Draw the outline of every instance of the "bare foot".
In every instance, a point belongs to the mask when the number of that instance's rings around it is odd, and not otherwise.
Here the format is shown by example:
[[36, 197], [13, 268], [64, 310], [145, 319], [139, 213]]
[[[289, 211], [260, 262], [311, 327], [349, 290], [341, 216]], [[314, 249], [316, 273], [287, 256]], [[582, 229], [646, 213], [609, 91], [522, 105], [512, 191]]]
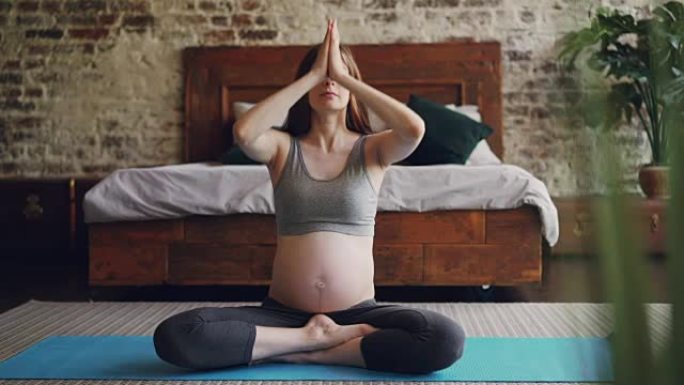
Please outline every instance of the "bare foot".
[[309, 350], [319, 350], [328, 348], [345, 342], [350, 339], [369, 334], [379, 330], [371, 325], [366, 323], [362, 324], [342, 325], [337, 324], [334, 320], [324, 314], [315, 314], [305, 326], [311, 343]]

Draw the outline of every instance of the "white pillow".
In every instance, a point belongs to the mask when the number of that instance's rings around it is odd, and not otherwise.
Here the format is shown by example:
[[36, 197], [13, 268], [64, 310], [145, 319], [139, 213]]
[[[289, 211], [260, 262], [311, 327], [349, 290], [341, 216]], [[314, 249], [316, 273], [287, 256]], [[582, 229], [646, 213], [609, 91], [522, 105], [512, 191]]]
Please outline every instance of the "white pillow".
[[[239, 101], [237, 101], [233, 103], [233, 108], [235, 116], [236, 121], [240, 119], [247, 111], [253, 107], [256, 103], [245, 102]], [[282, 119], [282, 123], [278, 126], [282, 128], [285, 124], [287, 119], [287, 112], [286, 114]]]
[[468, 158], [465, 164], [467, 166], [497, 165], [499, 165], [503, 163], [491, 149], [485, 139], [480, 140]]
[[479, 112], [479, 106], [475, 105], [467, 105], [457, 106], [454, 104], [446, 104], [445, 107], [452, 110], [467, 116], [467, 117], [478, 122], [482, 122], [481, 116]]

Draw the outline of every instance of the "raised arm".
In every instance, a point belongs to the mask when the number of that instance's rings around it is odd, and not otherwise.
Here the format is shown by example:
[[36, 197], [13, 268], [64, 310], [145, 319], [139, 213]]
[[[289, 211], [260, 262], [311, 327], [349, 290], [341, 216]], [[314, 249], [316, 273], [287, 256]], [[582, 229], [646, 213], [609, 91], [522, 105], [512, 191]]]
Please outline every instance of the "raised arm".
[[307, 74], [258, 103], [248, 110], [233, 126], [233, 134], [236, 141], [240, 146], [245, 146], [250, 144], [272, 127], [282, 123], [282, 118], [297, 101], [313, 87], [321, 81], [312, 74], [307, 72]]
[[325, 79], [327, 70], [331, 24], [329, 20], [324, 41], [319, 50], [316, 60], [308, 73], [260, 102], [247, 111], [233, 126], [233, 136], [237, 144], [248, 156], [262, 163], [270, 164], [277, 152], [279, 140], [284, 142], [289, 134], [270, 128], [280, 123], [282, 118], [297, 101], [310, 90]]
[[399, 101], [367, 84], [352, 77], [344, 70], [339, 47], [339, 34], [336, 21], [333, 21], [329, 65], [329, 75], [344, 87], [348, 89], [367, 106], [373, 110], [390, 128], [369, 138], [368, 144], [372, 145], [381, 166], [386, 167], [407, 157], [415, 150], [422, 139], [425, 129], [424, 121], [418, 114]]

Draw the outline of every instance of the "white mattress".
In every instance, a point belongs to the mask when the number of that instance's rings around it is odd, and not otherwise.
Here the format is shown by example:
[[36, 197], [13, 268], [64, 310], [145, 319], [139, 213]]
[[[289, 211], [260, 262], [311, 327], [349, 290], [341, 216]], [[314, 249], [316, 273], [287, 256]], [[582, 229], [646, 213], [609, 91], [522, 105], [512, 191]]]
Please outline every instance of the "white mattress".
[[[251, 213], [274, 214], [273, 191], [266, 165], [225, 165], [215, 162], [199, 162], [163, 166], [119, 169], [111, 173], [86, 193], [84, 203], [84, 219], [86, 223], [177, 218], [195, 214], [206, 215], [222, 215], [234, 213]], [[509, 164], [480, 166], [447, 164], [427, 166], [404, 166], [392, 165], [385, 174], [379, 194], [378, 211], [408, 211], [421, 212], [451, 209], [509, 209], [529, 204], [537, 207], [541, 217], [543, 235], [551, 246], [555, 245], [559, 236], [558, 214], [544, 183], [522, 168]]]

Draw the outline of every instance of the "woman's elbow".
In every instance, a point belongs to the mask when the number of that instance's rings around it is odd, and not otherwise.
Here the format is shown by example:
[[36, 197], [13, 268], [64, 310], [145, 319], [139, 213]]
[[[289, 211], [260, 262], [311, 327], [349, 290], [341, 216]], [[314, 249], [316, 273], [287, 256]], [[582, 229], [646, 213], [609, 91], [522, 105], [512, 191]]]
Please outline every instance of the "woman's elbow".
[[242, 144], [245, 143], [246, 137], [245, 128], [241, 125], [239, 121], [236, 121], [233, 126], [233, 130], [232, 131], [234, 142], [238, 144]]
[[411, 123], [410, 127], [410, 131], [413, 133], [416, 138], [422, 138], [425, 132], [425, 124], [421, 117], [419, 119]]

